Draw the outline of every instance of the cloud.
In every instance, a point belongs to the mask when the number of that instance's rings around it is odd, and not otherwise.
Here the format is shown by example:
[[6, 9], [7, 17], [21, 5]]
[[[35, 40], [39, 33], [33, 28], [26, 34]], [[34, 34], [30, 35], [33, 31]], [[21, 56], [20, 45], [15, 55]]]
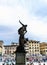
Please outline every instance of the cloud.
[[[31, 40], [33, 38], [34, 39], [46, 41], [47, 39], [47, 0], [25, 0], [27, 1], [23, 0], [18, 1], [20, 0], [0, 0], [0, 25], [4, 26], [8, 26], [5, 28], [0, 28], [0, 39], [4, 39], [5, 41], [5, 39], [9, 41], [13, 40], [17, 41], [18, 37], [18, 30], [21, 26], [19, 22], [20, 19], [21, 21], [21, 22], [28, 25], [27, 28], [27, 32], [26, 36], [30, 38]], [[5, 33], [4, 31], [5, 29]]]
[[0, 7], [0, 25], [10, 25], [8, 26], [12, 25], [16, 25], [20, 18], [21, 19], [27, 19], [28, 15], [27, 11], [25, 11], [27, 10], [21, 7], [22, 6], [17, 6], [15, 10], [15, 8], [7, 7], [9, 8], [5, 7]]
[[36, 16], [44, 18], [46, 15], [47, 17], [47, 0], [33, 0], [32, 3], [32, 14]]
[[[12, 42], [18, 42], [18, 35], [17, 31], [14, 31], [12, 27], [4, 26], [0, 26], [0, 40], [3, 40], [4, 42], [4, 44], [10, 44]], [[16, 30], [16, 29], [15, 28], [15, 30]]]

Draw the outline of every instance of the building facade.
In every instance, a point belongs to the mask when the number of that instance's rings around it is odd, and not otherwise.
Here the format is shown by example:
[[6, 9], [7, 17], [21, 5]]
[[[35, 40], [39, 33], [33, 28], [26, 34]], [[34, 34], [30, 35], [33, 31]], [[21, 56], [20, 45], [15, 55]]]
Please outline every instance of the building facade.
[[40, 44], [40, 53], [43, 55], [47, 55], [47, 43], [43, 42], [41, 43]]
[[13, 57], [14, 59], [15, 57], [15, 53], [13, 52], [15, 52], [18, 45], [17, 43], [13, 43], [10, 45], [4, 45], [5, 52], [4, 50], [4, 55]]
[[27, 52], [31, 55], [39, 55], [40, 53], [40, 46], [39, 41], [31, 40], [29, 42], [28, 40], [27, 46], [28, 46], [26, 50], [27, 50]]
[[1, 39], [0, 41], [0, 56], [2, 56], [4, 52], [4, 50], [3, 43], [4, 43]]
[[[39, 55], [39, 54], [43, 55], [47, 55], [47, 43], [43, 42], [41, 43], [38, 41], [34, 40], [30, 40], [26, 42], [28, 43], [25, 44], [25, 49], [28, 54], [26, 55]], [[9, 45], [4, 45], [4, 42], [2, 41], [0, 41], [0, 56], [3, 55], [9, 56], [7, 55], [14, 57], [15, 57], [14, 51], [15, 53], [17, 46], [20, 44], [16, 43], [12, 43]]]

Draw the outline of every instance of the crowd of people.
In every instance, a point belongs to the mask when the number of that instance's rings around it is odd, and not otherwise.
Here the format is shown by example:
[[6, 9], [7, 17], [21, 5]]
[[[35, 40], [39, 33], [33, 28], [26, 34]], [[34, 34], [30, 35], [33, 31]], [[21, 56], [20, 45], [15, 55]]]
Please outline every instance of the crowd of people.
[[45, 65], [45, 61], [43, 64], [40, 63], [42, 62], [38, 62], [38, 64], [34, 64], [33, 62], [29, 64], [29, 62], [27, 65]]

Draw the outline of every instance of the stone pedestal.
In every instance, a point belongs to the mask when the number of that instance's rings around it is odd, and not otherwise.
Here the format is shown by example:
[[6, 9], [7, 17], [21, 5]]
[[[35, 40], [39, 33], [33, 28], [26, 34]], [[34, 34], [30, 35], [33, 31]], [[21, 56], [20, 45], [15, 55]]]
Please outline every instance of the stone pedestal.
[[25, 65], [25, 55], [26, 53], [23, 46], [18, 46], [16, 52], [16, 65]]
[[25, 53], [16, 53], [16, 65], [25, 65]]

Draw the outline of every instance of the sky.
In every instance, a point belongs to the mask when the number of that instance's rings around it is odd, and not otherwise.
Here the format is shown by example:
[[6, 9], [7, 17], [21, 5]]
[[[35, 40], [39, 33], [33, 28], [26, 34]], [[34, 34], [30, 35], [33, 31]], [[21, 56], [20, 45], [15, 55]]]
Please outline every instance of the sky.
[[29, 39], [30, 40], [36, 40], [42, 42], [47, 42], [47, 0], [0, 0], [0, 40], [3, 40], [4, 42], [4, 44], [11, 44], [11, 42], [14, 42], [19, 43], [19, 37], [18, 30], [21, 26], [21, 24], [19, 23], [19, 19], [23, 24], [27, 24], [27, 34], [26, 32], [25, 37]]

